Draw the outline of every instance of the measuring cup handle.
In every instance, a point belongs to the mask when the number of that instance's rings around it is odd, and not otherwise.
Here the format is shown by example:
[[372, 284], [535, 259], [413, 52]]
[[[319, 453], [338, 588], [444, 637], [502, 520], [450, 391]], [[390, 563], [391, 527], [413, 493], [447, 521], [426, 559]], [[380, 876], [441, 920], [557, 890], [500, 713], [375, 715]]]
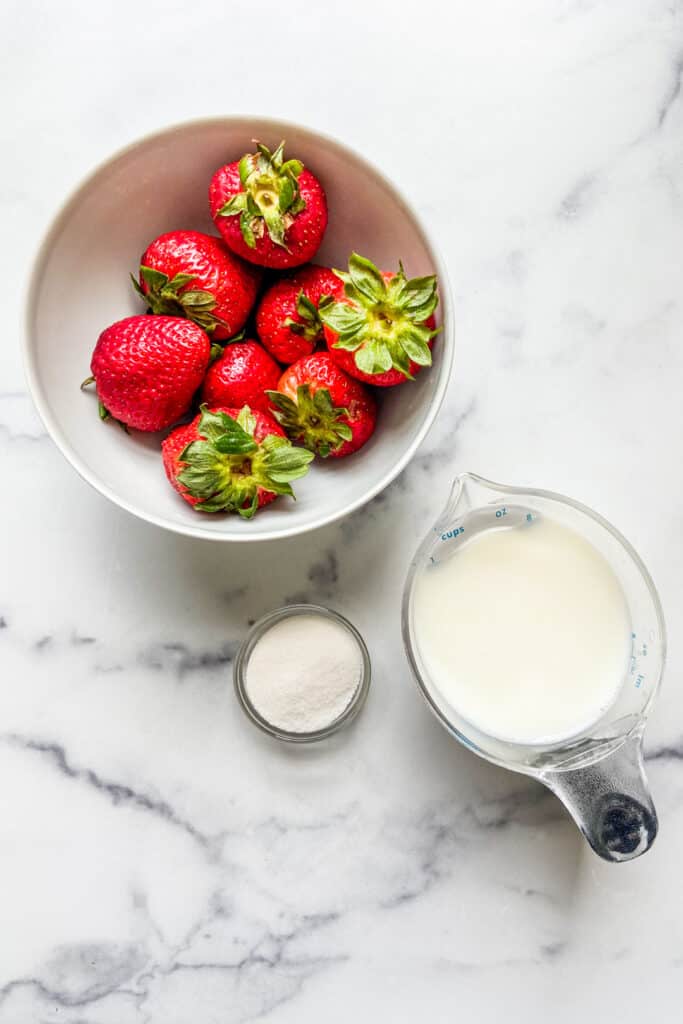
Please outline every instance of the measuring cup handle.
[[542, 779], [563, 802], [595, 852], [606, 861], [619, 862], [634, 859], [647, 851], [655, 840], [658, 828], [657, 816], [649, 791], [642, 760], [642, 734], [638, 733], [631, 736], [618, 750], [592, 765], [549, 774]]

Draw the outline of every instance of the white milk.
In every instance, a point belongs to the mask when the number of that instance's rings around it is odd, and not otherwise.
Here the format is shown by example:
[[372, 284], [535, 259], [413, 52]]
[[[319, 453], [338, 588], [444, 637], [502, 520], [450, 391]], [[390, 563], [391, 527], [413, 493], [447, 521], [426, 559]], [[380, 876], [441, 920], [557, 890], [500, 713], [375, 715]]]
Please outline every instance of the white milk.
[[580, 535], [557, 522], [543, 517], [517, 527], [487, 530], [466, 540], [441, 562], [421, 570], [414, 584], [414, 633], [427, 680], [464, 719], [491, 736], [524, 744], [555, 742], [581, 732], [595, 722], [614, 701], [626, 671], [631, 638], [628, 608], [621, 586], [604, 557]]

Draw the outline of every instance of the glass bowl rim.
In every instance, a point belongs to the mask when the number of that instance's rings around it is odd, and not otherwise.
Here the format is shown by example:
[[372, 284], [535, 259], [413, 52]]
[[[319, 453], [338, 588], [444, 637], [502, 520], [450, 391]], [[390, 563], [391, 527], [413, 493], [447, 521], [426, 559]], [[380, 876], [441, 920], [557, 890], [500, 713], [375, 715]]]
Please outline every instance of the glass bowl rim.
[[[254, 725], [270, 736], [285, 742], [302, 744], [319, 741], [328, 738], [347, 725], [358, 715], [367, 698], [371, 681], [371, 660], [365, 641], [356, 627], [340, 613], [322, 605], [303, 603], [280, 606], [265, 614], [254, 623], [239, 647], [233, 668], [233, 683], [236, 695], [241, 708]], [[279, 622], [291, 617], [304, 614], [317, 615], [339, 624], [349, 632], [355, 640], [361, 655], [361, 676], [351, 700], [342, 713], [328, 725], [316, 730], [305, 732], [295, 732], [281, 728], [270, 722], [259, 713], [249, 698], [246, 683], [246, 667], [255, 645], [266, 632]]]

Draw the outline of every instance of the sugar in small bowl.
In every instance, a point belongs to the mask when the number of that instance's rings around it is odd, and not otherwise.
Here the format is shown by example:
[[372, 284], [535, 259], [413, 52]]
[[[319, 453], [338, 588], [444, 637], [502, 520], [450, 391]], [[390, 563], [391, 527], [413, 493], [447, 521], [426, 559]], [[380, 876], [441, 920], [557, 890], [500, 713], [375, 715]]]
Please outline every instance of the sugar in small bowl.
[[241, 706], [253, 723], [270, 735], [281, 740], [300, 743], [321, 740], [330, 736], [355, 718], [366, 700], [371, 676], [369, 653], [361, 636], [354, 626], [340, 614], [320, 606], [301, 604], [283, 607], [268, 614], [254, 625], [241, 647], [234, 665], [234, 684]]

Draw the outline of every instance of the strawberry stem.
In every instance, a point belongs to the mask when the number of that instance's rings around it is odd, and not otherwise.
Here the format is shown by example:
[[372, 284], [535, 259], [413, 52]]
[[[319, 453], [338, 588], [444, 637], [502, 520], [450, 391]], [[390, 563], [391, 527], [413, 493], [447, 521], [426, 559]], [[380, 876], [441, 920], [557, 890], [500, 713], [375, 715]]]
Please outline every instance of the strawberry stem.
[[245, 242], [250, 248], [255, 248], [257, 238], [263, 237], [265, 230], [276, 245], [289, 251], [285, 241], [285, 234], [293, 219], [305, 206], [299, 187], [299, 177], [303, 169], [301, 162], [293, 159], [284, 162], [284, 140], [273, 152], [257, 141], [257, 152], [244, 155], [239, 162], [239, 171], [242, 190], [231, 197], [218, 212], [221, 217], [239, 216], [242, 235]]

